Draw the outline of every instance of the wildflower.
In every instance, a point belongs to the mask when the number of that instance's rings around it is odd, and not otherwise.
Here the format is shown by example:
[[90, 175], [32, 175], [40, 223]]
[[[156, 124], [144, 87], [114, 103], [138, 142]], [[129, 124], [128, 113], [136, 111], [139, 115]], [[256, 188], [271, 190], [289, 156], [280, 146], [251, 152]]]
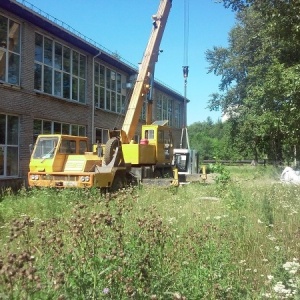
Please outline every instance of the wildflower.
[[292, 262], [286, 262], [283, 266], [283, 268], [291, 274], [295, 274], [298, 270], [300, 268], [300, 264], [298, 262], [294, 261]]
[[274, 276], [270, 275], [267, 275], [268, 280], [272, 281], [270, 280], [274, 279]]
[[282, 282], [277, 282], [275, 286], [273, 288], [275, 292], [279, 294], [284, 295], [287, 297], [289, 297], [291, 295], [291, 291], [290, 289], [286, 289], [285, 284], [284, 286]]
[[276, 238], [274, 236], [270, 235], [268, 235], [267, 238], [272, 241], [276, 241]]
[[104, 288], [102, 292], [104, 294], [109, 294], [110, 291], [109, 288]]
[[272, 294], [270, 293], [265, 293], [262, 295], [266, 298], [271, 298], [272, 296]]

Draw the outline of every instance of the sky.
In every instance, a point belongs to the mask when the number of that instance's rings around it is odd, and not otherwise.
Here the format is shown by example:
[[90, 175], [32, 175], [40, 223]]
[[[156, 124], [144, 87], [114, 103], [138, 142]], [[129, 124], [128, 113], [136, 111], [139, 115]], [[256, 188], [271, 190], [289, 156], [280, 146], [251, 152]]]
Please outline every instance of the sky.
[[[204, 53], [215, 46], [228, 47], [228, 33], [235, 23], [235, 17], [234, 13], [215, 0], [173, 0], [172, 6], [162, 40], [160, 49], [164, 51], [160, 55], [155, 67], [155, 79], [183, 95], [185, 94], [182, 66], [189, 65], [189, 74], [187, 82], [186, 95], [189, 102], [187, 106], [187, 125], [204, 121], [209, 117], [214, 121], [221, 119], [221, 112], [212, 112], [207, 108], [209, 96], [217, 91], [221, 79], [213, 74], [207, 74], [208, 66]], [[160, 0], [32, 0], [18, 0], [22, 3], [31, 4], [59, 20], [67, 24], [76, 30], [99, 44], [105, 49], [118, 54], [126, 61], [136, 66], [142, 59], [152, 28], [152, 21], [151, 16], [157, 13]], [[188, 5], [188, 20], [184, 21], [185, 1]], [[184, 24], [188, 24], [188, 35], [184, 35]]]

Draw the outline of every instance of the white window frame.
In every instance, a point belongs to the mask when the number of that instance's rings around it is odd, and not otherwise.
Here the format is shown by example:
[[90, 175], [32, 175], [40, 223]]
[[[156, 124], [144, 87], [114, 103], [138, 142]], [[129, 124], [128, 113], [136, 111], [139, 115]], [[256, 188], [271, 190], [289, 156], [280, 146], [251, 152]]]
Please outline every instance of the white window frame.
[[[42, 56], [41, 61], [35, 59], [35, 67], [38, 66], [41, 68], [41, 76], [40, 74], [41, 87], [37, 88], [35, 85], [35, 90], [44, 93], [52, 95], [56, 97], [73, 101], [84, 104], [86, 104], [87, 71], [87, 56], [72, 48], [39, 32], [35, 32], [35, 50], [36, 48], [36, 39], [37, 35], [42, 36]], [[51, 73], [51, 88], [47, 92], [45, 84], [45, 72], [48, 68]], [[45, 58], [46, 51], [45, 48], [45, 42], [51, 41], [51, 56], [48, 64]], [[56, 46], [61, 46], [62, 51], [61, 56], [61, 62], [58, 66], [57, 63]], [[68, 95], [65, 95], [64, 86], [64, 77], [68, 77], [69, 89]], [[60, 75], [60, 94], [57, 94], [56, 88], [57, 86], [55, 80], [57, 75]], [[65, 70], [65, 62], [66, 58], [64, 55], [70, 51], [69, 64], [69, 69]], [[75, 64], [74, 58], [77, 56], [77, 64]], [[74, 82], [76, 82], [77, 87], [75, 92], [74, 87], [75, 87]]]
[[[7, 24], [6, 41], [0, 41], [0, 51], [4, 51], [5, 59], [5, 69], [4, 80], [0, 80], [1, 82], [5, 82], [13, 85], [20, 86], [21, 65], [21, 54], [22, 50], [21, 39], [21, 32], [22, 32], [21, 28], [21, 24], [13, 19], [6, 16], [2, 14], [0, 14], [0, 16], [6, 18], [7, 20]], [[19, 52], [13, 51], [9, 49], [10, 47], [10, 40], [9, 36], [10, 34], [9, 29], [11, 21], [18, 25], [19, 31], [18, 41], [19, 45]], [[10, 59], [10, 55], [15, 55], [17, 56], [19, 60], [18, 65], [18, 77], [16, 78], [16, 82], [9, 81], [9, 71], [10, 67], [9, 61]], [[2, 42], [4, 42], [3, 46]], [[0, 53], [1, 56], [1, 52]]]
[[[9, 177], [10, 177], [14, 178], [19, 177], [20, 166], [19, 165], [19, 155], [20, 151], [19, 146], [20, 126], [20, 121], [19, 116], [15, 115], [1, 113], [2, 116], [5, 116], [5, 139], [4, 144], [0, 144], [0, 149], [3, 153], [3, 174], [0, 174], [0, 178]], [[18, 126], [17, 139], [17, 144], [9, 144], [8, 141], [8, 117], [12, 116], [17, 118]], [[7, 174], [8, 151], [9, 147], [10, 148], [16, 148], [17, 150], [17, 157], [13, 159], [15, 160], [16, 159], [17, 160], [17, 164], [16, 168], [17, 168], [16, 174], [10, 175]]]
[[117, 113], [124, 114], [125, 112], [126, 91], [123, 87], [123, 83], [126, 81], [125, 76], [116, 70], [110, 68], [98, 62], [95, 62], [94, 67], [94, 98], [95, 108], [110, 111]]

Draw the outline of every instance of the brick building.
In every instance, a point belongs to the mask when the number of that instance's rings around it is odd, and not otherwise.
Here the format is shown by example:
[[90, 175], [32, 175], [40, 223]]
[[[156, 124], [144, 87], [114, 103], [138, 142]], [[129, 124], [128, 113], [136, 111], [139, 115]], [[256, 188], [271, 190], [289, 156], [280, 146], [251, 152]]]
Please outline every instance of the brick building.
[[[71, 29], [67, 29], [56, 21], [25, 1], [21, 3], [14, 0], [0, 0], [0, 187], [26, 181], [30, 156], [29, 145], [33, 144], [38, 134], [43, 133], [59, 133], [88, 136], [91, 143], [96, 141], [107, 142], [107, 129], [122, 126], [127, 104], [137, 72], [136, 68], [107, 50], [103, 50], [99, 45]], [[153, 96], [153, 117], [158, 120], [168, 119], [173, 131], [175, 140], [175, 146], [179, 147], [181, 130], [184, 119], [183, 112], [184, 97], [166, 86], [156, 81], [154, 85]], [[144, 108], [140, 120], [140, 126], [144, 121], [145, 113]]]

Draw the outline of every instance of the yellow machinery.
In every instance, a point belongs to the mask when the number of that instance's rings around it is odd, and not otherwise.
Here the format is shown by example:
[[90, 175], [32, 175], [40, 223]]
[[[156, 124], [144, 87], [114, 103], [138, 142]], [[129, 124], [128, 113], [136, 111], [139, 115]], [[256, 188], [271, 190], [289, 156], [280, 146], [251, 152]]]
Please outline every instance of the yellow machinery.
[[102, 163], [101, 158], [94, 152], [87, 152], [87, 138], [83, 137], [64, 135], [55, 134], [51, 135], [39, 135], [30, 161], [30, 170], [28, 174], [28, 182], [30, 186], [66, 187], [91, 187], [94, 183], [95, 166]]
[[80, 187], [92, 187], [107, 188], [114, 190], [122, 187], [133, 180], [142, 181], [146, 179], [165, 178], [167, 182], [177, 185], [177, 170], [173, 170], [172, 164], [173, 156], [173, 144], [171, 130], [167, 125], [167, 121], [157, 121], [152, 124], [152, 101], [148, 101], [146, 124], [142, 126], [142, 135], [139, 144], [133, 141], [145, 97], [149, 92], [155, 64], [158, 58], [160, 44], [173, 0], [160, 0], [160, 4], [156, 15], [152, 16], [153, 20], [153, 28], [148, 42], [129, 104], [122, 129], [110, 131], [110, 140], [104, 146], [95, 148], [93, 152], [87, 152], [87, 138], [62, 135], [39, 135], [31, 157], [28, 181], [30, 186]]

